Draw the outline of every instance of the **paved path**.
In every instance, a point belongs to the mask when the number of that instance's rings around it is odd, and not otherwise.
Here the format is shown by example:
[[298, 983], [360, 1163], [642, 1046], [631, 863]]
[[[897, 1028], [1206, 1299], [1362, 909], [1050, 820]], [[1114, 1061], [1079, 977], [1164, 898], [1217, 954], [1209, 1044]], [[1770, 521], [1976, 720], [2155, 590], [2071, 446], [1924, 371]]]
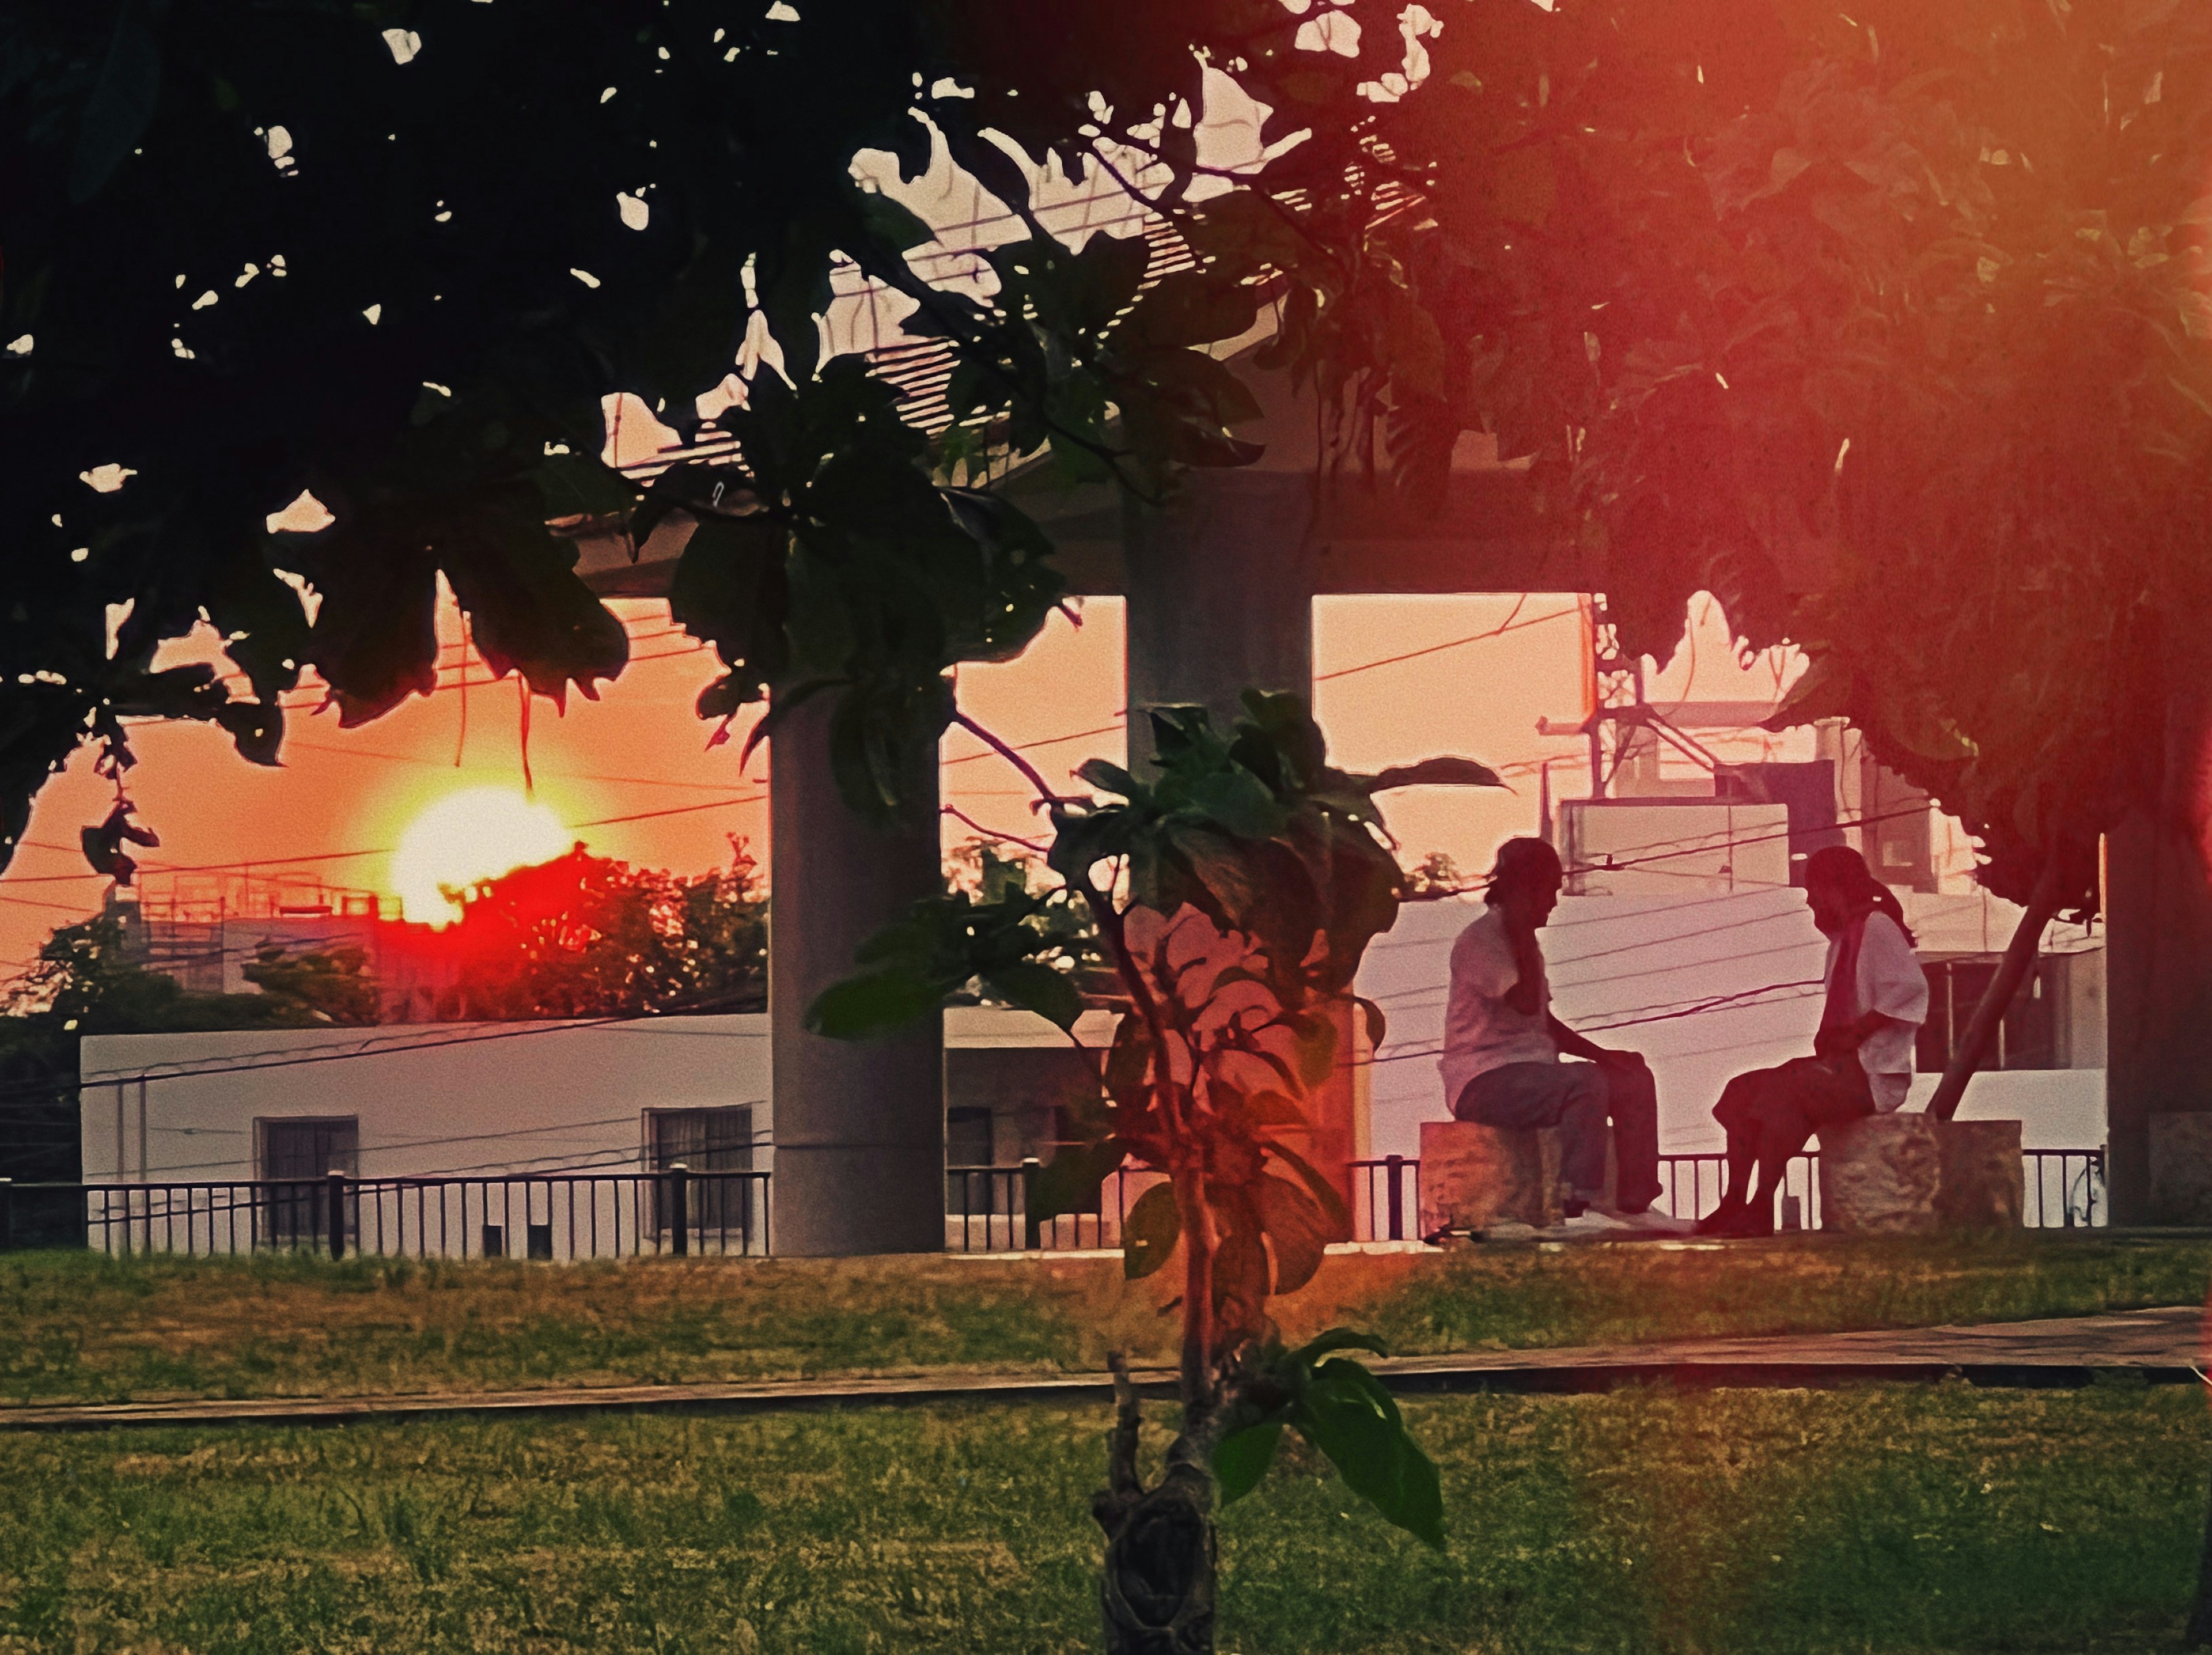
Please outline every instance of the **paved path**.
[[[1953, 1377], [1990, 1386], [2073, 1386], [2120, 1371], [2154, 1383], [2198, 1382], [2204, 1366], [2204, 1311], [2194, 1306], [1973, 1326], [1468, 1353], [1388, 1360], [1374, 1366], [1399, 1393], [1492, 1390], [1570, 1393], [1661, 1381], [1694, 1385], [1796, 1387], [1870, 1381], [1926, 1382]], [[971, 1400], [1103, 1400], [1112, 1394], [1107, 1375], [995, 1374], [940, 1370], [926, 1374], [822, 1380], [240, 1400], [184, 1400], [72, 1407], [0, 1407], [0, 1430], [70, 1430], [119, 1427], [255, 1423], [331, 1424], [415, 1416], [530, 1416], [627, 1412], [717, 1412]], [[1137, 1376], [1148, 1394], [1172, 1395], [1172, 1376], [1157, 1370]]]

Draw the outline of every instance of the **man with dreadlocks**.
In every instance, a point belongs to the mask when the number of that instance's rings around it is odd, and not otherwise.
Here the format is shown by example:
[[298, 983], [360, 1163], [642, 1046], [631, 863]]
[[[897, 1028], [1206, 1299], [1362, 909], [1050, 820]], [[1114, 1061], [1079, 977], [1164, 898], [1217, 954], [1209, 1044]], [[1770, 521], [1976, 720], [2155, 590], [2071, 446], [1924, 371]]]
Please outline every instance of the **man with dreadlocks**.
[[1815, 1130], [1861, 1117], [1895, 1111], [1905, 1099], [1913, 1068], [1916, 1033], [1928, 1009], [1929, 989], [1896, 894], [1875, 879], [1857, 851], [1832, 845], [1808, 858], [1805, 889], [1815, 925], [1829, 940], [1824, 981], [1826, 1001], [1812, 1056], [1737, 1076], [1726, 1086], [1712, 1113], [1727, 1134], [1728, 1188], [1720, 1206], [1698, 1226], [1701, 1234], [1742, 1237], [1771, 1234], [1774, 1203], [1789, 1159], [1802, 1152]]

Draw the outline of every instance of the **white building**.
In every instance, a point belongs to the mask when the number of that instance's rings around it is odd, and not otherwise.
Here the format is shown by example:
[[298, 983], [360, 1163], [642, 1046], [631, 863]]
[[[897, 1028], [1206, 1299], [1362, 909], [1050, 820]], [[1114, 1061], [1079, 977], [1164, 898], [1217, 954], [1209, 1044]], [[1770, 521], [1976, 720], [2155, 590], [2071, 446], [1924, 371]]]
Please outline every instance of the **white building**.
[[[551, 1209], [509, 1210], [521, 1196], [499, 1182], [508, 1175], [630, 1176], [683, 1163], [695, 1173], [774, 1172], [768, 1016], [757, 1013], [574, 1022], [486, 1023], [88, 1037], [81, 1053], [82, 1175], [87, 1183], [299, 1183], [276, 1212], [203, 1194], [156, 1202], [169, 1227], [146, 1229], [144, 1199], [94, 1200], [94, 1244], [129, 1220], [136, 1245], [234, 1244], [239, 1224], [275, 1226], [279, 1239], [319, 1231], [328, 1211], [307, 1183], [336, 1171], [364, 1180], [477, 1178], [477, 1190], [365, 1194], [347, 1223], [361, 1245], [392, 1238], [467, 1235], [469, 1250], [521, 1250], [525, 1226], [537, 1226], [553, 1256], [607, 1250], [606, 1238], [659, 1228], [653, 1193], [629, 1183], [562, 1186]], [[1083, 1064], [1060, 1031], [1026, 1012], [958, 1007], [946, 1013], [949, 1164], [1008, 1166], [1030, 1153], [1050, 1155], [1069, 1090], [1084, 1085]], [[699, 1196], [732, 1251], [765, 1240], [757, 1198], [727, 1178]], [[1088, 1044], [1110, 1038], [1109, 1018], [1090, 1013], [1077, 1031]]]

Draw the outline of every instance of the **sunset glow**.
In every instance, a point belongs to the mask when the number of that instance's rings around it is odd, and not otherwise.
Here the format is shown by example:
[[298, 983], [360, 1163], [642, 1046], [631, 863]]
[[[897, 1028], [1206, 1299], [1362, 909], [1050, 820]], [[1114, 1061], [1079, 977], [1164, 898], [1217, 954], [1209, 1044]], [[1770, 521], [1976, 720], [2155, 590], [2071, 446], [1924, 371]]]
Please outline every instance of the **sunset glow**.
[[553, 811], [508, 787], [477, 787], [450, 794], [422, 811], [404, 831], [392, 861], [392, 886], [403, 901], [405, 918], [443, 926], [459, 916], [461, 909], [445, 892], [565, 854], [574, 840]]

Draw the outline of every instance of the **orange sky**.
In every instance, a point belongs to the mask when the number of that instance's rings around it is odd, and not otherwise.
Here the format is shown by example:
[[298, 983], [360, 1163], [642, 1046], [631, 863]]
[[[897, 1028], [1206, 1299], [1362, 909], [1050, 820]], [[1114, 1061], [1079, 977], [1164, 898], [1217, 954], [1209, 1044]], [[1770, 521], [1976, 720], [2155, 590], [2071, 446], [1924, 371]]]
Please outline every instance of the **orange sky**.
[[[461, 787], [521, 782], [517, 691], [511, 682], [443, 689], [357, 731], [340, 732], [334, 715], [293, 716], [279, 770], [246, 765], [218, 732], [198, 727], [141, 727], [129, 794], [163, 844], [141, 857], [158, 890], [163, 868], [251, 861], [332, 884], [389, 891], [389, 852], [406, 823], [429, 802]], [[1362, 770], [1446, 751], [1508, 766], [1554, 757], [1554, 793], [1569, 797], [1587, 791], [1579, 744], [1535, 733], [1537, 717], [1577, 715], [1583, 703], [1581, 630], [1570, 595], [1322, 599], [1316, 605], [1316, 706], [1339, 763]], [[572, 698], [565, 715], [536, 703], [529, 750], [538, 794], [596, 853], [684, 872], [724, 861], [728, 833], [744, 834], [766, 861], [765, 758], [740, 772], [738, 740], [709, 750], [691, 699], [715, 675], [712, 657], [672, 629], [661, 604], [617, 603], [635, 640], [633, 665], [598, 704]], [[960, 695], [968, 711], [1011, 741], [1025, 744], [1114, 725], [1121, 709], [1121, 611], [1118, 600], [1090, 599], [1079, 630], [1059, 617], [1021, 660], [963, 670]], [[93, 911], [104, 887], [75, 848], [78, 829], [103, 817], [112, 794], [82, 752], [41, 795], [27, 845], [0, 885], [0, 958], [12, 968], [30, 958], [48, 929]], [[1482, 867], [1498, 838], [1535, 827], [1536, 777], [1526, 769], [1512, 775], [1517, 794], [1422, 790], [1385, 801], [1407, 861], [1443, 849], [1469, 872]], [[945, 743], [945, 800], [996, 831], [1033, 832], [1018, 777], [957, 731]], [[1715, 616], [1698, 631], [1695, 696], [1734, 699], [1773, 692], [1771, 663], [1738, 669]], [[1054, 778], [1091, 755], [1122, 758], [1119, 733], [1103, 733], [1035, 750], [1031, 756]], [[1655, 700], [1692, 694], [1687, 650], [1651, 689]], [[1510, 623], [1513, 630], [1483, 642], [1436, 648]], [[1758, 757], [1757, 736], [1728, 744], [1741, 757]], [[972, 829], [948, 819], [947, 843], [972, 837]], [[458, 647], [459, 622], [448, 613], [446, 636]]]

